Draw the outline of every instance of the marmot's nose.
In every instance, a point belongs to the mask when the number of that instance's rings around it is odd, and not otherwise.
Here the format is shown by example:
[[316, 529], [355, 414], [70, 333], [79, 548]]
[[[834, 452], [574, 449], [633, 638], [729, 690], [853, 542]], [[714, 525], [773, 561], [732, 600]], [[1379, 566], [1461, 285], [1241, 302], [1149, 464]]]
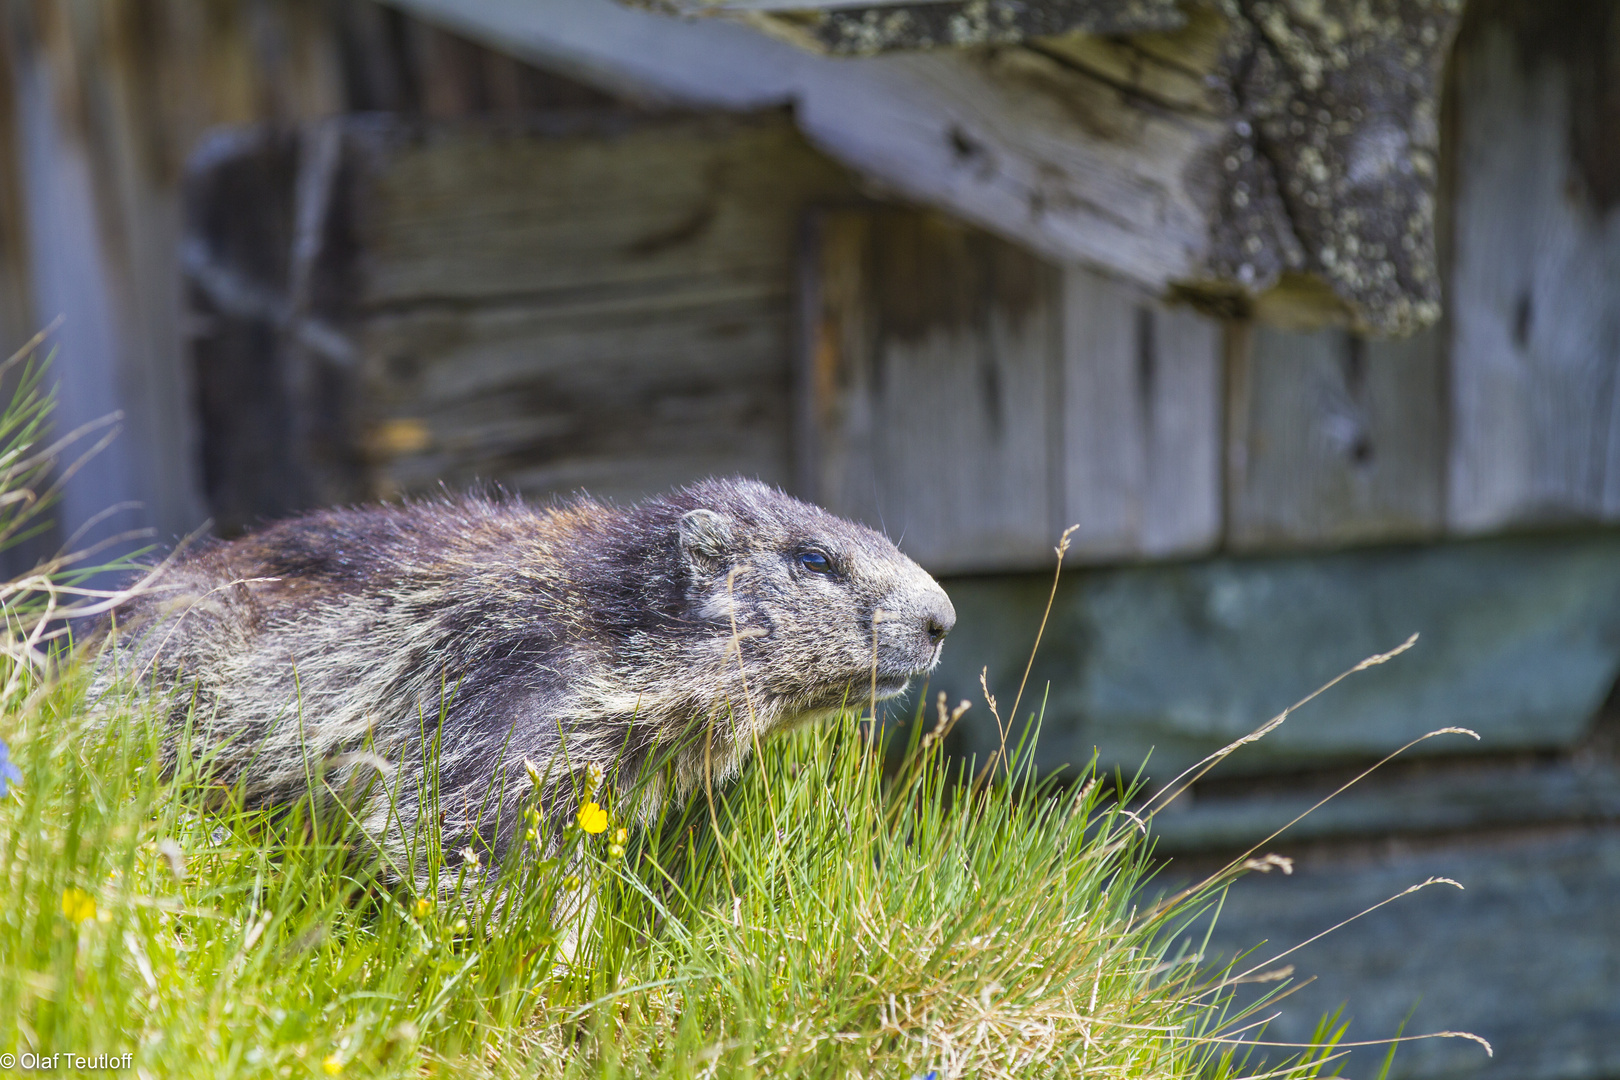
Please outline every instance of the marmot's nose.
[[955, 624], [956, 616], [953, 608], [947, 600], [943, 605], [928, 612], [924, 617], [925, 632], [931, 643], [936, 645], [942, 641]]

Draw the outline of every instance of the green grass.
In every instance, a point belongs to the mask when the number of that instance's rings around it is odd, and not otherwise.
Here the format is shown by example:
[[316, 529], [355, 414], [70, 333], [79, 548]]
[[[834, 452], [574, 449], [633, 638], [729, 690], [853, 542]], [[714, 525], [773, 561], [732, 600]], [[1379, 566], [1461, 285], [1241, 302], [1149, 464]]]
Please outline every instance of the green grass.
[[[460, 1076], [1161, 1077], [1320, 1076], [1344, 1029], [1326, 1024], [1316, 1048], [1278, 1066], [1221, 1040], [1253, 1017], [1231, 1008], [1218, 971], [1201, 968], [1185, 930], [1218, 899], [1225, 877], [1166, 906], [1151, 906], [1150, 847], [1143, 824], [1120, 808], [1118, 787], [1079, 776], [1066, 788], [1029, 781], [1029, 744], [978, 776], [950, 763], [917, 717], [905, 746], [886, 749], [854, 715], [772, 741], [735, 782], [705, 793], [649, 828], [543, 837], [490, 888], [452, 887], [471, 873], [459, 854], [437, 851], [432, 819], [422, 823], [428, 876], [453, 885], [424, 896], [378, 872], [362, 838], [339, 823], [244, 809], [159, 719], [164, 709], [137, 686], [88, 705], [86, 664], [62, 653], [48, 661], [45, 616], [93, 609], [104, 598], [76, 590], [60, 564], [0, 590], [9, 633], [0, 644], [0, 734], [21, 777], [0, 800], [0, 1054], [131, 1054], [136, 1074], [149, 1077]], [[4, 500], [44, 476], [30, 452], [50, 405], [31, 371], [0, 425], [0, 539], [24, 535], [48, 500]], [[608, 787], [600, 799], [611, 815], [628, 797]]]
[[[138, 693], [91, 717], [77, 668], [52, 679], [24, 674], [0, 717], [0, 733], [22, 775], [0, 810], [0, 1050], [131, 1054], [146, 1076], [420, 1075], [424, 1068], [462, 1075], [979, 1075], [1192, 1076], [1212, 1065], [1208, 1036], [1220, 1022], [1194, 968], [1166, 956], [1169, 920], [1137, 917], [1148, 849], [1139, 826], [1091, 786], [1057, 792], [965, 777], [941, 758], [936, 745], [915, 749], [895, 776], [853, 718], [774, 741], [740, 780], [703, 799], [615, 849], [614, 828], [593, 836], [571, 826], [560, 840], [583, 861], [527, 858], [492, 890], [461, 889], [427, 900], [373, 875], [354, 835], [241, 809], [192, 761], [164, 768], [161, 728]], [[466, 870], [450, 852], [439, 866], [451, 878]]]

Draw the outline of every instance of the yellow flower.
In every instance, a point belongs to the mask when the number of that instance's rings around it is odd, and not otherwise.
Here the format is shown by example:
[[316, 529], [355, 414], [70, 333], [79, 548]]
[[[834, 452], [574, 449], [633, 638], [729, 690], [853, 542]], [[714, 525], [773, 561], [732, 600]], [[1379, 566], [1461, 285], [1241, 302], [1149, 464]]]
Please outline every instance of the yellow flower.
[[626, 827], [620, 827], [613, 833], [613, 843], [619, 845], [626, 844], [628, 833]]
[[434, 904], [432, 900], [427, 898], [419, 898], [415, 904], [414, 911], [416, 918], [421, 919], [426, 917], [432, 912]]
[[344, 1066], [340, 1057], [335, 1054], [329, 1054], [322, 1061], [322, 1069], [328, 1075], [337, 1075], [342, 1072]]
[[78, 923], [96, 917], [96, 905], [94, 899], [85, 891], [75, 887], [68, 887], [63, 893], [61, 906], [63, 914], [72, 922]]
[[581, 807], [577, 816], [578, 824], [583, 831], [592, 834], [600, 834], [608, 828], [609, 822], [608, 814], [598, 803], [588, 802]]

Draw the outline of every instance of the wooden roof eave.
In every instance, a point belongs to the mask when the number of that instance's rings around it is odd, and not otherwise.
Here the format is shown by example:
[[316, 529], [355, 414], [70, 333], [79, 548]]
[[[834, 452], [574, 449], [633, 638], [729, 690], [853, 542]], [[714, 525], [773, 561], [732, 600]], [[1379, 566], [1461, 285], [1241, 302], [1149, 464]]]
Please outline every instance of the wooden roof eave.
[[[1260, 27], [1248, 20], [1248, 0], [1182, 4], [1180, 28], [1129, 39], [1073, 34], [970, 49], [940, 48], [839, 57], [807, 37], [805, 12], [782, 14], [779, 0], [726, 0], [717, 17], [681, 18], [602, 0], [515, 4], [507, 0], [387, 0], [396, 6], [510, 54], [626, 97], [677, 106], [745, 110], [792, 105], [800, 128], [819, 148], [886, 190], [979, 224], [1059, 263], [1088, 265], [1152, 289], [1226, 303], [1304, 325], [1338, 320], [1374, 333], [1405, 333], [1433, 322], [1440, 312], [1433, 234], [1438, 76], [1463, 0], [1402, 0], [1400, 20], [1376, 25], [1348, 47], [1330, 0], [1323, 25]], [[1168, 21], [1169, 0], [1052, 0], [1021, 7], [1135, 8]], [[866, 0], [864, 9], [839, 7], [841, 14], [960, 6], [955, 0], [902, 4]], [[1406, 77], [1391, 89], [1391, 64]]]

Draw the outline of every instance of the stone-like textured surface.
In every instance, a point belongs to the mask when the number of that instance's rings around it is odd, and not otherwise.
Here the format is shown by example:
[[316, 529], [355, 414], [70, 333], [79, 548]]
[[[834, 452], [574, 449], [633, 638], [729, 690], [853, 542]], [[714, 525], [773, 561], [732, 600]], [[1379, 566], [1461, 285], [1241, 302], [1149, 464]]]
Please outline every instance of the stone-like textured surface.
[[[1026, 718], [1047, 699], [1039, 759], [1043, 767], [1085, 762], [1097, 746], [1104, 762], [1133, 772], [1152, 751], [1150, 775], [1161, 780], [1251, 730], [1305, 694], [1369, 655], [1389, 649], [1417, 630], [1424, 636], [1409, 654], [1347, 680], [1222, 766], [1222, 774], [1287, 770], [1378, 757], [1430, 729], [1459, 724], [1479, 731], [1481, 743], [1454, 736], [1429, 741], [1422, 749], [1442, 753], [1569, 747], [1581, 738], [1620, 669], [1620, 534], [1602, 533], [1579, 537], [1531, 537], [1424, 548], [1388, 548], [1300, 558], [1222, 559], [1187, 565], [1070, 572], [1064, 577], [1020, 713]], [[976, 686], [984, 665], [1005, 716], [1009, 711], [1045, 604], [1050, 578], [1028, 576], [947, 581], [959, 618], [932, 686], [978, 702], [963, 737], [982, 756], [998, 738]]]
[[1284, 270], [1305, 270], [1327, 281], [1350, 310], [1355, 324], [1379, 334], [1405, 334], [1435, 322], [1440, 312], [1440, 290], [1434, 248], [1434, 201], [1439, 143], [1438, 98], [1444, 61], [1462, 9], [1461, 0], [1222, 0], [1231, 25], [1222, 79], [1234, 120], [1233, 137], [1218, 166], [1225, 176], [1211, 265], [1218, 275], [1252, 288], [1274, 282]]
[[[1620, 1075], [1620, 1008], [1620, 832], [1612, 828], [1539, 834], [1438, 849], [1394, 849], [1378, 857], [1303, 859], [1292, 876], [1251, 874], [1233, 886], [1216, 925], [1211, 951], [1229, 956], [1267, 940], [1243, 965], [1250, 967], [1433, 875], [1454, 878], [1464, 890], [1438, 884], [1403, 898], [1285, 958], [1296, 967], [1296, 980], [1316, 979], [1266, 1012], [1281, 1011], [1262, 1037], [1282, 1042], [1308, 1039], [1319, 1018], [1344, 1004], [1352, 1040], [1392, 1036], [1415, 1004], [1406, 1033], [1466, 1029], [1492, 1042], [1495, 1056], [1464, 1040], [1428, 1040], [1402, 1046], [1390, 1076], [1475, 1080], [1597, 1080]], [[1384, 1048], [1359, 1049], [1336, 1067], [1336, 1076], [1375, 1076]]]

